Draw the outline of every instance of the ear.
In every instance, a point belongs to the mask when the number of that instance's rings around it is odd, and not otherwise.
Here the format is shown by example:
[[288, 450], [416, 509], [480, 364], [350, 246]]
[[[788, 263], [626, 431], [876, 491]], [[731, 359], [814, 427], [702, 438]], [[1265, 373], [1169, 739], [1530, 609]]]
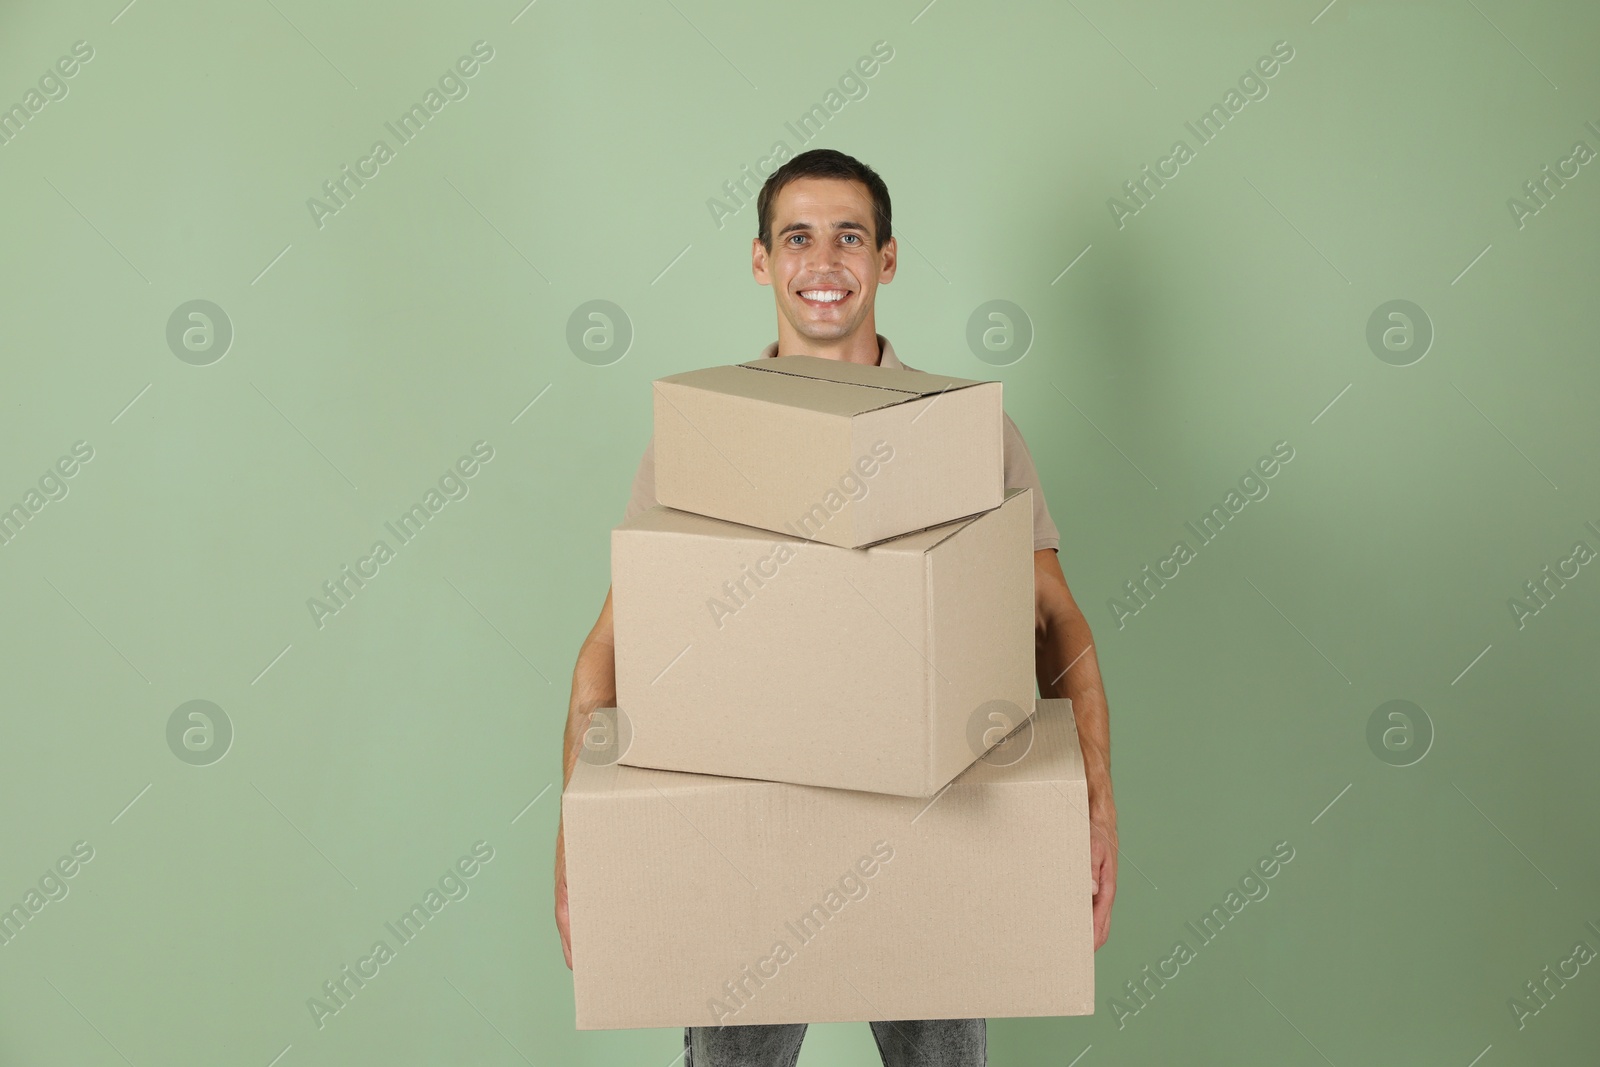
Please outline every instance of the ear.
[[767, 252], [759, 237], [752, 238], [752, 272], [756, 281], [763, 285], [771, 285], [771, 280], [768, 265], [768, 257]]
[[883, 248], [879, 253], [882, 265], [880, 272], [879, 284], [886, 284], [892, 281], [897, 267], [897, 238], [891, 237], [885, 244]]

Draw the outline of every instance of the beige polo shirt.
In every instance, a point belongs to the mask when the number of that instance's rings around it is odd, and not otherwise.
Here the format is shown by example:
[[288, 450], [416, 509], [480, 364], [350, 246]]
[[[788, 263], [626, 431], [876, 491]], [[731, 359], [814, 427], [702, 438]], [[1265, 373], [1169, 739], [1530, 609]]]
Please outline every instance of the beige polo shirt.
[[[1059, 549], [1059, 533], [1051, 518], [1035, 466], [1020, 431], [1008, 415], [1003, 415], [1003, 463], [1006, 488], [1030, 488], [1033, 492], [1033, 547], [1035, 551], [1043, 549]], [[653, 440], [647, 443], [637, 471], [623, 519], [625, 523], [645, 510], [659, 504], [655, 494]], [[888, 340], [882, 334], [876, 334], [880, 349], [880, 366], [916, 371], [899, 360]], [[778, 342], [772, 342], [760, 353], [761, 358], [771, 358], [777, 355]]]

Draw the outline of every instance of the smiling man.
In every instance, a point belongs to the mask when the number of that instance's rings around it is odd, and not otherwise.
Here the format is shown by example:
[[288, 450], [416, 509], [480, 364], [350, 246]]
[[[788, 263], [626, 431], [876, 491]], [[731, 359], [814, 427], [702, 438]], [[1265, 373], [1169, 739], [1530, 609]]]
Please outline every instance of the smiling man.
[[[759, 230], [751, 246], [754, 279], [774, 289], [779, 338], [760, 355], [804, 354], [873, 366], [908, 369], [876, 328], [874, 306], [878, 284], [892, 281], [897, 263], [888, 190], [875, 170], [838, 151], [818, 149], [801, 154], [778, 168], [766, 181], [758, 197]], [[1049, 515], [1033, 460], [1014, 421], [1003, 415], [1005, 485], [1033, 489], [1036, 675], [1042, 698], [1070, 697], [1083, 752], [1089, 794], [1095, 948], [1105, 943], [1116, 886], [1117, 832], [1109, 766], [1108, 711], [1089, 626], [1070, 593], [1058, 560], [1059, 534]], [[871, 1028], [885, 1067], [969, 1067], [986, 1063], [986, 1019], [945, 1019], [922, 1021], [873, 1021]], [[684, 1067], [790, 1067], [796, 1061], [807, 1023], [686, 1028]], [[616, 688], [611, 594], [609, 590], [598, 620], [581, 647], [575, 668], [564, 745], [564, 786], [574, 768], [592, 710], [616, 705]], [[646, 445], [623, 521], [656, 504], [653, 447]], [[563, 835], [557, 831], [555, 912], [567, 965], [571, 966]]]

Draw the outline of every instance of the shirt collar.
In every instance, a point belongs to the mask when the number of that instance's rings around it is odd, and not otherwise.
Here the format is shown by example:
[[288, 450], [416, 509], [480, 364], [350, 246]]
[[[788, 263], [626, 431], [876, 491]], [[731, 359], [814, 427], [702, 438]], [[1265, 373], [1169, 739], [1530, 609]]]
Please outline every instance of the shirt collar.
[[[903, 364], [896, 355], [888, 339], [881, 334], [876, 334], [880, 349], [880, 357], [879, 366], [892, 369], [912, 369]], [[761, 352], [760, 358], [772, 358], [777, 355], [778, 342], [774, 341]]]

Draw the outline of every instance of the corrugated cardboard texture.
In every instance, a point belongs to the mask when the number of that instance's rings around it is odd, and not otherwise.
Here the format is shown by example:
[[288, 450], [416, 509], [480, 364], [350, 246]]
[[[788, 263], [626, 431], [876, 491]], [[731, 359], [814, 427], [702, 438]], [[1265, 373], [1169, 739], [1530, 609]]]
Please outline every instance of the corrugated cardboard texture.
[[996, 700], [1010, 703], [1012, 724], [1031, 712], [1035, 691], [1031, 490], [1014, 488], [1000, 507], [860, 550], [818, 544], [658, 506], [617, 527], [612, 534], [613, 618], [618, 702], [632, 730], [624, 761], [632, 765], [919, 796], [934, 794], [983, 752], [970, 727], [980, 708]]
[[1090, 1014], [1094, 998], [1087, 792], [1069, 700], [1044, 700], [1030, 720], [932, 800], [579, 762], [562, 799], [578, 1029]]
[[843, 547], [858, 547], [998, 506], [1004, 491], [1002, 390], [1000, 382], [981, 382], [895, 368], [867, 367], [818, 357], [791, 355], [670, 375], [654, 382], [654, 443], [656, 495], [662, 505]]

